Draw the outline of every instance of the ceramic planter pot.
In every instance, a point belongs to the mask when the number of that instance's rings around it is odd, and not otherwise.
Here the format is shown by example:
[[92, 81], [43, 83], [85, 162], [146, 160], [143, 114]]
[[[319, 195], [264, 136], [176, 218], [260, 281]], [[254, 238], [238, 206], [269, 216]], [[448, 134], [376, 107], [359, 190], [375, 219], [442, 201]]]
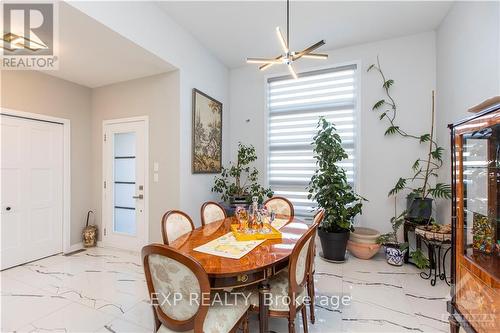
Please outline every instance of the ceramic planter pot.
[[328, 260], [334, 261], [341, 262], [345, 261], [345, 256], [347, 244], [350, 235], [350, 231], [348, 230], [341, 232], [326, 232], [321, 229], [318, 229], [318, 235], [320, 239], [321, 244], [323, 253], [323, 257]]
[[[347, 248], [351, 254], [360, 259], [362, 259], [366, 260], [370, 259], [376, 254], [377, 254], [380, 248], [380, 244], [373, 243], [371, 244], [353, 242], [352, 240], [348, 240]], [[351, 236], [352, 238], [352, 233]]]
[[386, 245], [385, 250], [385, 256], [388, 263], [394, 266], [402, 266], [404, 262], [404, 258], [407, 251], [407, 249], [401, 251], [399, 247], [398, 246], [394, 246]]
[[363, 244], [377, 244], [377, 240], [380, 235], [380, 234], [377, 230], [369, 228], [363, 227], [356, 227], [354, 231], [351, 231], [351, 235], [350, 236], [349, 241], [356, 243]]

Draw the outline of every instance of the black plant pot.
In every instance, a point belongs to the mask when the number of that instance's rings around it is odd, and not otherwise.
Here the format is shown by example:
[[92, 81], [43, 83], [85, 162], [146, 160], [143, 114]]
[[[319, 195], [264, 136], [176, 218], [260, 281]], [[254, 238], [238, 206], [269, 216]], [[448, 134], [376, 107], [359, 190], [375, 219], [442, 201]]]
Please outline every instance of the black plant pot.
[[423, 198], [408, 196], [407, 199], [407, 212], [406, 217], [416, 221], [421, 221], [426, 224], [431, 217], [432, 213], [432, 207], [433, 199], [429, 198]]
[[318, 229], [318, 235], [320, 239], [321, 244], [323, 253], [323, 257], [328, 260], [337, 261], [341, 262], [345, 260], [346, 247], [350, 236], [350, 231], [346, 230], [341, 232], [328, 232]]
[[249, 202], [249, 197], [248, 195], [246, 196], [231, 196], [230, 199], [230, 204], [237, 204], [235, 205], [242, 204], [248, 204]]

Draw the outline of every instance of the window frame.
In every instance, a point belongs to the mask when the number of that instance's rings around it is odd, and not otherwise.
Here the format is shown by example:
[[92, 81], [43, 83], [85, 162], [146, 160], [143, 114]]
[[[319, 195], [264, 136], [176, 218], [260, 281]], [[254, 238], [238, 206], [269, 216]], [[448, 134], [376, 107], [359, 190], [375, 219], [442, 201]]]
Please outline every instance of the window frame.
[[[354, 76], [356, 83], [356, 93], [354, 113], [356, 118], [354, 124], [356, 127], [356, 135], [354, 138], [354, 154], [356, 163], [354, 165], [354, 184], [353, 188], [356, 193], [361, 193], [361, 172], [362, 168], [361, 164], [362, 142], [362, 111], [363, 107], [362, 102], [362, 60], [356, 60], [338, 63], [333, 63], [320, 66], [310, 66], [297, 70], [298, 77], [302, 73], [325, 70], [334, 69], [341, 67], [356, 65], [356, 70]], [[264, 185], [269, 188], [269, 116], [270, 112], [269, 105], [269, 80], [279, 77], [292, 78], [288, 71], [281, 70], [263, 76], [264, 110], [265, 110], [263, 119], [265, 132], [263, 153], [264, 151]]]

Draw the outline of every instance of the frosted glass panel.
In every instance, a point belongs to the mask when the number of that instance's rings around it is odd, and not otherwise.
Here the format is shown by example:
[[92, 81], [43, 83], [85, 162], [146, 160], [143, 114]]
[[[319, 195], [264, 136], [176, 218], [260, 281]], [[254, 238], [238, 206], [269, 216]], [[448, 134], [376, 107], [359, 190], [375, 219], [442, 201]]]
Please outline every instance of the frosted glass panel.
[[116, 185], [115, 183], [115, 206], [131, 208], [135, 208], [135, 205], [136, 201], [132, 198], [135, 194], [135, 184], [121, 184], [117, 183]]
[[114, 137], [115, 149], [115, 157], [131, 156], [135, 156], [136, 152], [136, 145], [135, 147], [136, 141], [135, 135], [134, 131], [129, 133], [116, 133]]
[[114, 218], [114, 231], [116, 232], [123, 233], [131, 235], [136, 235], [135, 210], [127, 209], [115, 208], [114, 213], [115, 211]]
[[136, 151], [136, 136], [134, 132], [128, 133], [115, 133], [114, 136], [114, 223], [114, 232], [122, 233], [130, 235], [135, 235], [136, 231], [136, 213], [135, 209], [136, 203], [134, 198], [136, 187], [136, 161], [135, 157]]
[[135, 184], [135, 158], [126, 158], [122, 159], [115, 159], [115, 182], [134, 182]]

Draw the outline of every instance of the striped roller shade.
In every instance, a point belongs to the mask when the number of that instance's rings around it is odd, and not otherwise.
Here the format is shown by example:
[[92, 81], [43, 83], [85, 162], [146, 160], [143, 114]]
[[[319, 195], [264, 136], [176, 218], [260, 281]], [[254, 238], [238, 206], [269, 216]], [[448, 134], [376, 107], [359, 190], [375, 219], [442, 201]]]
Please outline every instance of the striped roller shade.
[[272, 78], [268, 80], [268, 107], [269, 111], [268, 136], [268, 181], [275, 194], [290, 199], [294, 205], [297, 217], [311, 218], [315, 205], [312, 201], [307, 199], [307, 187], [316, 167], [311, 144], [313, 137], [317, 132], [318, 117], [322, 116], [335, 124], [349, 158], [338, 164], [345, 168], [350, 183], [354, 186], [355, 174], [356, 114], [357, 107], [356, 102], [357, 98], [356, 65], [345, 66], [305, 73], [301, 73], [299, 78], [295, 80], [289, 76]]

